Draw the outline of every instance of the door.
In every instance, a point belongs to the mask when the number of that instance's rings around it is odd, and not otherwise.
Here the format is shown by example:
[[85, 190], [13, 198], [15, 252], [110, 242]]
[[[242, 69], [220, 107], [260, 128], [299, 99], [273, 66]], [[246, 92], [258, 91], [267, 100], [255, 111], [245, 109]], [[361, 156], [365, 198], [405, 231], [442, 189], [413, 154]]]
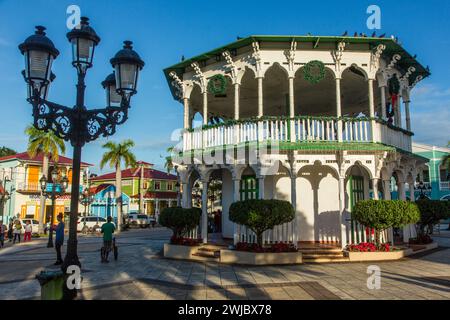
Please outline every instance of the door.
[[[356, 203], [364, 199], [365, 190], [364, 189], [364, 178], [361, 176], [350, 176], [348, 181], [350, 188], [350, 212], [352, 212]], [[361, 239], [363, 239], [363, 233], [366, 231], [355, 221], [352, 215], [351, 222], [351, 239], [352, 243], [360, 243]]]

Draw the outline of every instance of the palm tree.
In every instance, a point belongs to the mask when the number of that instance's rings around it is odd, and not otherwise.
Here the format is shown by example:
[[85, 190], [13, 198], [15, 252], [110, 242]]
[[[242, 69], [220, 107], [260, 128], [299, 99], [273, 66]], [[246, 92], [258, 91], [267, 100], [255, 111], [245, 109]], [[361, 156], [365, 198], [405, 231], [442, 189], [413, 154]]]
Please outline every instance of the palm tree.
[[108, 150], [108, 151], [104, 153], [102, 159], [100, 163], [100, 167], [102, 170], [107, 163], [111, 168], [115, 168], [116, 172], [116, 195], [117, 217], [117, 230], [120, 231], [122, 224], [122, 203], [121, 180], [121, 165], [123, 161], [124, 165], [124, 168], [135, 167], [136, 165], [136, 159], [134, 154], [129, 150], [135, 145], [132, 140], [128, 139], [120, 143], [110, 142], [105, 143], [102, 147]]
[[8, 156], [17, 154], [18, 153], [14, 150], [5, 146], [1, 146], [3, 147], [0, 147], [0, 157]]
[[[50, 157], [53, 161], [57, 162], [60, 154], [64, 154], [66, 150], [64, 140], [58, 137], [51, 131], [46, 132], [41, 130], [36, 129], [34, 126], [30, 125], [25, 129], [25, 133], [29, 138], [27, 152], [32, 159], [42, 152], [43, 158], [42, 171], [44, 175], [48, 175], [49, 163]], [[45, 211], [45, 197], [41, 194], [40, 201], [39, 230], [39, 232], [43, 232], [43, 227]]]
[[172, 154], [174, 150], [174, 146], [167, 148], [166, 151], [169, 155], [165, 157], [165, 162], [164, 166], [166, 169], [168, 174], [169, 173], [173, 170], [174, 170], [174, 164], [172, 160]]

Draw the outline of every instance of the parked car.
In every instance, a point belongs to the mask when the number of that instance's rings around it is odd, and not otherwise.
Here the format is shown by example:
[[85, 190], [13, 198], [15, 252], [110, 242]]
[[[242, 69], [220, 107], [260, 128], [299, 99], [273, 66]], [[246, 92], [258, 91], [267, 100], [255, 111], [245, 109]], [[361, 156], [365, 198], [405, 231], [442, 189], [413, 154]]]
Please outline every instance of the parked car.
[[29, 221], [32, 227], [32, 234], [38, 234], [39, 232], [39, 221], [31, 219], [20, 219], [21, 225], [22, 223], [22, 228], [21, 233], [24, 234], [25, 232], [25, 226], [27, 222], [28, 221]]
[[82, 232], [84, 227], [86, 226], [87, 230], [85, 231], [94, 231], [97, 229], [101, 228], [102, 225], [108, 221], [104, 218], [102, 217], [92, 216], [88, 216], [84, 217], [79, 217], [77, 223], [77, 230], [78, 232]]
[[146, 214], [132, 213], [133, 214], [129, 214], [127, 223], [129, 226], [130, 227], [137, 227], [146, 228], [150, 226], [150, 222], [149, 218]]

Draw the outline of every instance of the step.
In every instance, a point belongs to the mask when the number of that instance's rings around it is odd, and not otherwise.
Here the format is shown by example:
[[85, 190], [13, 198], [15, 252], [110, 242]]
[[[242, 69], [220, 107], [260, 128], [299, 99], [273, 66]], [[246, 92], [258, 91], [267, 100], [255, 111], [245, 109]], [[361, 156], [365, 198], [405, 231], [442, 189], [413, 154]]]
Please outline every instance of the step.
[[315, 253], [306, 253], [308, 254], [302, 253], [302, 257], [305, 258], [337, 258], [344, 257], [343, 253], [341, 252], [339, 253], [331, 253], [327, 254]]
[[196, 253], [199, 255], [204, 256], [218, 257], [220, 256], [220, 252], [219, 250], [215, 250], [199, 248]]
[[327, 248], [328, 247], [308, 248], [301, 248], [300, 246], [299, 251], [304, 252], [338, 252], [342, 253], [343, 249], [339, 247]]
[[200, 254], [202, 253], [195, 253], [191, 255], [192, 259], [193, 260], [202, 261], [219, 262], [220, 262], [220, 258], [215, 256]]
[[343, 253], [342, 249], [338, 250], [304, 250], [300, 249], [299, 251], [303, 253], [304, 255], [313, 254], [334, 255], [342, 255]]
[[350, 261], [349, 258], [343, 257], [321, 257], [313, 258], [303, 257], [303, 262], [306, 263], [333, 263], [344, 262], [348, 262]]

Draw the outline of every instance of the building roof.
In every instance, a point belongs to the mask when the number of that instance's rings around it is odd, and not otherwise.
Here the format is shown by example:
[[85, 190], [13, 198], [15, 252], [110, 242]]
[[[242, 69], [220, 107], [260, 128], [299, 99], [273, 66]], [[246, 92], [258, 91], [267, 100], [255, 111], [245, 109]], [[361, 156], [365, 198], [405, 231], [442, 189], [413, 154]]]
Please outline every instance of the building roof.
[[[177, 194], [176, 192], [172, 192], [166, 191], [168, 192], [146, 192], [144, 196], [145, 199], [175, 199], [177, 198]], [[132, 196], [130, 197], [132, 198], [139, 198], [139, 194], [137, 194]]]
[[[174, 175], [150, 168], [144, 168], [144, 178], [148, 179], [165, 180], [177, 180], [177, 177]], [[140, 169], [133, 168], [129, 168], [121, 171], [122, 175], [122, 179], [131, 178], [135, 178], [133, 177], [140, 178]], [[116, 175], [114, 171], [103, 175], [101, 175], [91, 179], [91, 181], [95, 181], [114, 180]]]
[[413, 142], [412, 146], [413, 150], [414, 153], [427, 152], [433, 151], [437, 151], [450, 154], [450, 148], [444, 147], [440, 147], [426, 144], [418, 143]]
[[412, 66], [417, 70], [409, 77], [411, 85], [419, 75], [426, 79], [431, 73], [412, 56], [394, 39], [390, 38], [368, 37], [336, 36], [318, 36], [276, 35], [252, 35], [199, 55], [176, 64], [164, 69], [164, 72], [170, 88], [175, 99], [176, 95], [171, 85], [172, 80], [169, 74], [173, 70], [180, 76], [184, 73], [184, 69], [189, 66], [194, 62], [203, 61], [216, 57], [226, 50], [232, 50], [251, 45], [254, 42], [289, 42], [293, 41], [300, 42], [311, 42], [316, 44], [323, 43], [336, 43], [343, 42], [357, 44], [369, 44], [372, 49], [383, 43], [386, 47], [382, 55], [391, 58], [396, 54], [400, 54], [402, 58], [396, 65], [399, 69], [406, 71]]
[[[20, 153], [16, 153], [18, 154], [8, 156], [0, 157], [0, 162], [3, 162], [13, 160], [35, 163], [41, 164], [43, 160], [43, 153], [38, 153], [35, 157], [31, 158], [27, 152], [24, 152]], [[58, 160], [58, 164], [63, 164], [72, 165], [72, 159], [64, 156], [60, 155]], [[92, 166], [94, 165], [85, 162], [81, 162], [81, 166], [85, 167]]]

